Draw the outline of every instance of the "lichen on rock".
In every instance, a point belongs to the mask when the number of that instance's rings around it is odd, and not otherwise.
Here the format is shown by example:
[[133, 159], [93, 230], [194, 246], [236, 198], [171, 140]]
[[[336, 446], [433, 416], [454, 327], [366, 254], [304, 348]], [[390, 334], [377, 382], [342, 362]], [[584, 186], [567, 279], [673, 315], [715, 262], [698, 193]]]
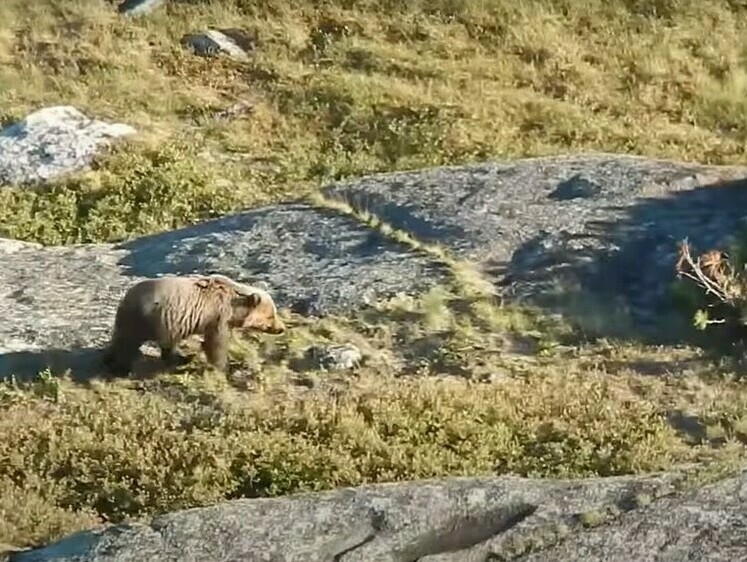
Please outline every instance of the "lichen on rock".
[[0, 131], [0, 184], [20, 185], [25, 184], [35, 184], [86, 168], [100, 151], [117, 139], [133, 135], [137, 132], [133, 127], [120, 123], [110, 123], [89, 118], [72, 106], [53, 106], [36, 110], [21, 121], [11, 124]]

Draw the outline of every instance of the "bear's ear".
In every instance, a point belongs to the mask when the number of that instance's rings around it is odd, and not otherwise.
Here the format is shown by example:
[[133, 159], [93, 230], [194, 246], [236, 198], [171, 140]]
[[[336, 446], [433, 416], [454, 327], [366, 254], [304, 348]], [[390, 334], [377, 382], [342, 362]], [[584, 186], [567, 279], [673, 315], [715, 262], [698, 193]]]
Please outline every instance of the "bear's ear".
[[254, 309], [260, 304], [261, 300], [261, 296], [257, 293], [251, 293], [247, 295], [237, 295], [232, 301], [233, 306], [237, 307], [240, 306], [246, 307], [250, 309]]
[[196, 282], [196, 285], [201, 288], [203, 288], [203, 289], [208, 287], [211, 281], [207, 278], [198, 278]]

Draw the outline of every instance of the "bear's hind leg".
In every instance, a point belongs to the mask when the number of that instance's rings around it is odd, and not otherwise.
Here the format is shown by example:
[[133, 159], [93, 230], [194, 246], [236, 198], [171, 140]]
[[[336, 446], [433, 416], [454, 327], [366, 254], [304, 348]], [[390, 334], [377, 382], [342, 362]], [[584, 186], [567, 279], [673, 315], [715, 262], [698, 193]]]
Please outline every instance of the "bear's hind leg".
[[205, 331], [202, 348], [209, 363], [219, 370], [226, 371], [228, 366], [228, 347], [230, 339], [230, 330], [227, 322], [220, 322]]

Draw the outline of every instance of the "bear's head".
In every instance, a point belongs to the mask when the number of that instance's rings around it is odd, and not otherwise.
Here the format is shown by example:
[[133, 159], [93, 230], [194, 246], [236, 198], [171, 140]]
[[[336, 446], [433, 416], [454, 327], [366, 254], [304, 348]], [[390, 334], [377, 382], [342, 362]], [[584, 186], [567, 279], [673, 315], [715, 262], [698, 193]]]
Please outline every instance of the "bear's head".
[[282, 334], [285, 330], [285, 325], [279, 317], [274, 300], [268, 292], [256, 287], [242, 287], [241, 291], [237, 291], [231, 302], [232, 308], [232, 317], [229, 323], [233, 328], [250, 329], [273, 334]]

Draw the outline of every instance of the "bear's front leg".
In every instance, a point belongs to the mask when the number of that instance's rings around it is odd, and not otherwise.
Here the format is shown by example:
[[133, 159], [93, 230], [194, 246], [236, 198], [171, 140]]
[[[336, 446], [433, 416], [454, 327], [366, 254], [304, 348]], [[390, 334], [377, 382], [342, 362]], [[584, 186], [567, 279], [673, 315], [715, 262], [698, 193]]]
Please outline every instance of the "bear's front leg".
[[205, 331], [202, 347], [208, 362], [221, 371], [226, 371], [228, 366], [228, 348], [230, 340], [230, 329], [226, 321], [220, 321]]
[[108, 346], [103, 352], [101, 356], [101, 363], [108, 373], [108, 374], [120, 377], [126, 377], [130, 372], [131, 366], [129, 362], [125, 362], [118, 355], [117, 351], [112, 346]]
[[127, 337], [120, 335], [116, 335], [112, 340], [103, 354], [102, 362], [111, 375], [125, 377], [129, 375], [132, 369], [134, 363], [140, 355], [140, 346], [142, 343], [141, 339], [136, 337]]
[[170, 367], [177, 367], [185, 365], [190, 362], [189, 358], [176, 351], [175, 346], [162, 344], [160, 347], [162, 363]]

